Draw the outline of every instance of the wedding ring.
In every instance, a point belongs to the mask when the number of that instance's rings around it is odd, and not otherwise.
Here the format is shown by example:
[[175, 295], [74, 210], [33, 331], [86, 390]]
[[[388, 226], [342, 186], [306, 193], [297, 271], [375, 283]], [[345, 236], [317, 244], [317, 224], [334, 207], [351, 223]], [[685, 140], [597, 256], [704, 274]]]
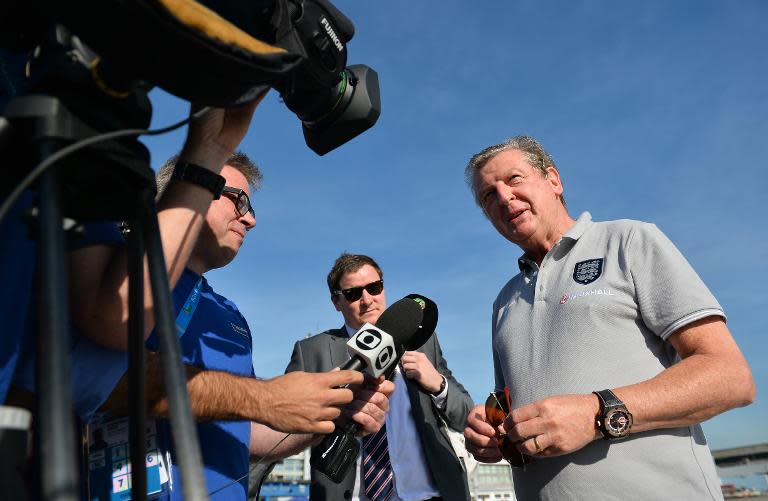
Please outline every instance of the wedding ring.
[[543, 452], [542, 451], [542, 449], [539, 444], [535, 435], [533, 438], [534, 445], [536, 449], [537, 453]]

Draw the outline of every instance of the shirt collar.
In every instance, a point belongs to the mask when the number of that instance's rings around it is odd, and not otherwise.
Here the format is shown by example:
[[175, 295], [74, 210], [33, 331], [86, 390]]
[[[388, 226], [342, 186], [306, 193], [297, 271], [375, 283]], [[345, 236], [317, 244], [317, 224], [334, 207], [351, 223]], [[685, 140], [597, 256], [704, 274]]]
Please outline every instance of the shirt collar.
[[[553, 249], [562, 244], [566, 244], [570, 246], [574, 245], [578, 240], [593, 223], [590, 212], [586, 211], [581, 213], [575, 223], [560, 239]], [[531, 258], [526, 253], [518, 258], [518, 267], [522, 272], [525, 268], [538, 267], [535, 261]]]
[[577, 241], [592, 224], [591, 214], [585, 210], [578, 218], [573, 226], [565, 233], [561, 239], [569, 239], [575, 241]]

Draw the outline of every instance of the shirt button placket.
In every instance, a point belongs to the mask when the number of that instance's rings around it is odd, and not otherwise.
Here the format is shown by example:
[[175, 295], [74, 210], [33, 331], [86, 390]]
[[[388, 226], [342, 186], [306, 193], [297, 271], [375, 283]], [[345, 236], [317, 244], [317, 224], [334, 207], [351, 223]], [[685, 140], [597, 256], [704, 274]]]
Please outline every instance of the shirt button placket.
[[536, 283], [536, 294], [535, 296], [537, 301], [544, 301], [545, 285], [545, 278], [541, 272], [541, 268], [539, 268]]

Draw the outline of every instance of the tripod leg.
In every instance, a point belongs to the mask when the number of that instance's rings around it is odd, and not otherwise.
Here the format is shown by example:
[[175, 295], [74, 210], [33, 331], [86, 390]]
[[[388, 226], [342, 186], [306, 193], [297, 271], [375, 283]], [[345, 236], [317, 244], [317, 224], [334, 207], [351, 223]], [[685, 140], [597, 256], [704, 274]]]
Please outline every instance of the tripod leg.
[[144, 327], [144, 246], [141, 221], [137, 218], [132, 221], [127, 239], [129, 286], [129, 317], [128, 321], [129, 337], [129, 361], [128, 365], [129, 381], [129, 425], [131, 476], [131, 500], [136, 501], [145, 501], [147, 496], [146, 440], [145, 442], [146, 409]]
[[147, 202], [148, 207], [142, 220], [154, 305], [155, 321], [165, 385], [169, 404], [169, 416], [180, 470], [183, 493], [186, 500], [206, 500], [207, 494], [203, 473], [202, 460], [196, 426], [191, 411], [191, 406], [186, 386], [186, 374], [182, 364], [180, 344], [176, 332], [174, 313], [171, 297], [154, 201], [150, 198]]
[[78, 483], [78, 464], [75, 446], [75, 428], [68, 352], [70, 344], [68, 287], [65, 272], [65, 246], [60, 199], [59, 168], [53, 167], [42, 177], [40, 187], [40, 210], [39, 217], [40, 235], [38, 305], [40, 322], [38, 336], [37, 382], [39, 433], [42, 499], [49, 501], [75, 501], [79, 498]]

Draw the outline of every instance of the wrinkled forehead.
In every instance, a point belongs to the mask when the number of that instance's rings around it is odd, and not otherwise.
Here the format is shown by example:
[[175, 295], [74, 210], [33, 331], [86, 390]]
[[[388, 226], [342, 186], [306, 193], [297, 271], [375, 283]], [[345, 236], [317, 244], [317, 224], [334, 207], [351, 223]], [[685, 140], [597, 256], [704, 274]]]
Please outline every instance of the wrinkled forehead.
[[473, 172], [473, 185], [477, 187], [503, 179], [513, 174], [521, 174], [528, 175], [537, 171], [526, 154], [519, 150], [505, 150], [490, 158]]

